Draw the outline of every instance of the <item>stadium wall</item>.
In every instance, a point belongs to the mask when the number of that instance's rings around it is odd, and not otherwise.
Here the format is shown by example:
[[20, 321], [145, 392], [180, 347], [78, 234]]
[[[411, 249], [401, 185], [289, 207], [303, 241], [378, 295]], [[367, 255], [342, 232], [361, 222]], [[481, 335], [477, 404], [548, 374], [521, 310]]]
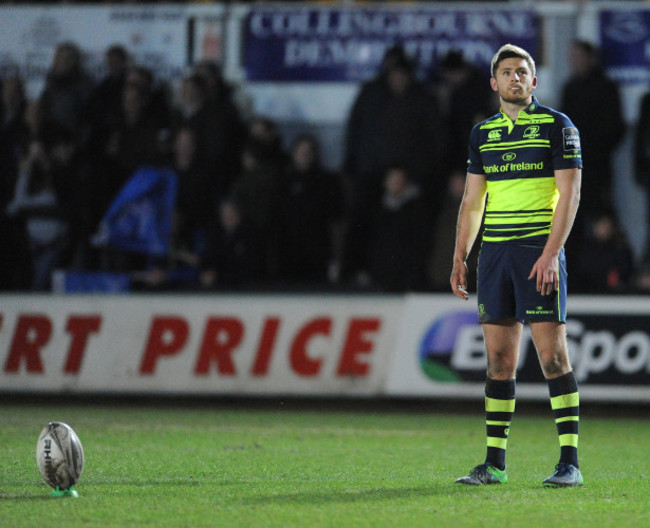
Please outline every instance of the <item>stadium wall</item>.
[[[302, 295], [207, 295], [201, 296], [89, 295], [3, 296], [0, 304], [0, 392], [14, 394], [130, 394], [153, 395], [444, 398], [482, 398], [484, 388], [485, 352], [474, 306], [447, 294], [394, 296]], [[650, 320], [647, 297], [572, 297], [567, 328], [572, 362], [585, 400], [650, 402]], [[547, 387], [543, 381], [530, 335], [525, 330], [520, 353], [518, 398], [532, 400], [547, 400]]]

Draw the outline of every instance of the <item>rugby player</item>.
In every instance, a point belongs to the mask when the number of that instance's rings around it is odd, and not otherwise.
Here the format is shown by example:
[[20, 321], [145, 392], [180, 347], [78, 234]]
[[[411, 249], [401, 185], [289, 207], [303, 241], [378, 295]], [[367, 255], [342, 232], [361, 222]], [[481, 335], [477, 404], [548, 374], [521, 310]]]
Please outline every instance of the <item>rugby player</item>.
[[507, 483], [505, 458], [508, 435], [515, 407], [515, 381], [523, 323], [529, 324], [541, 368], [548, 385], [551, 404], [559, 438], [560, 454], [554, 473], [542, 482], [545, 487], [582, 486], [583, 480], [578, 463], [579, 396], [577, 383], [569, 361], [565, 329], [566, 315], [567, 275], [564, 246], [572, 227], [579, 205], [582, 165], [579, 132], [567, 115], [540, 104], [533, 94], [537, 84], [535, 62], [528, 52], [509, 43], [498, 50], [491, 62], [491, 88], [500, 95], [500, 112], [475, 126], [471, 132], [465, 190], [458, 217], [453, 265], [450, 281], [453, 293], [462, 299], [469, 299], [466, 261], [483, 221], [483, 233], [479, 257], [477, 289], [479, 322], [482, 326], [487, 354], [487, 377], [485, 391], [487, 450], [485, 461], [456, 482], [471, 485]]

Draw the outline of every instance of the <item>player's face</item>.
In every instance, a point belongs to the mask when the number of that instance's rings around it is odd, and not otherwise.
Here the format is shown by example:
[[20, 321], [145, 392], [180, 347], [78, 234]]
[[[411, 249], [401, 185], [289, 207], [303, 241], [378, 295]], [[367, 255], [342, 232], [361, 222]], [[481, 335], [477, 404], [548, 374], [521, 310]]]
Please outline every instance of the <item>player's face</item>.
[[526, 105], [530, 103], [532, 98], [532, 93], [537, 84], [537, 79], [532, 73], [527, 63], [524, 59], [516, 58], [509, 58], [501, 61], [495, 75], [491, 80], [491, 84], [494, 91], [498, 93], [503, 102], [521, 105]]

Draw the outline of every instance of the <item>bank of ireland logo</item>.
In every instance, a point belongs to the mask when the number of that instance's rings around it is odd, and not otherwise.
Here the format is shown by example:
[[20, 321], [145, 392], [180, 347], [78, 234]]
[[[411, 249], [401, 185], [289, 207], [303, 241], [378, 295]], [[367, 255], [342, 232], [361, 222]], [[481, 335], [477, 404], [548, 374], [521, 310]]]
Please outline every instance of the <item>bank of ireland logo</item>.
[[539, 131], [540, 127], [538, 125], [534, 125], [526, 128], [523, 133], [523, 138], [528, 139], [535, 139], [539, 137], [540, 135]]
[[502, 131], [497, 129], [493, 130], [491, 130], [488, 134], [488, 140], [489, 142], [496, 141], [500, 141], [501, 139]]
[[478, 317], [474, 311], [447, 313], [434, 320], [425, 333], [421, 341], [419, 354], [421, 367], [426, 376], [430, 379], [437, 382], [456, 382], [462, 380], [450, 365], [451, 359], [460, 329], [467, 325], [478, 325]]
[[512, 152], [506, 152], [508, 153], [504, 153], [502, 156], [503, 161], [510, 162], [514, 161], [515, 160], [517, 156], [516, 153]]

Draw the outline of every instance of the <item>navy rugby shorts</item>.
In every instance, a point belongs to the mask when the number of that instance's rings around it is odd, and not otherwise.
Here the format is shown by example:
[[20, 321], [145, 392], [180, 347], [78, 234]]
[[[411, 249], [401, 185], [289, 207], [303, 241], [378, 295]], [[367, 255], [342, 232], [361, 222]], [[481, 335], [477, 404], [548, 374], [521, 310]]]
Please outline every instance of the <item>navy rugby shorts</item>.
[[565, 252], [562, 248], [559, 257], [559, 289], [548, 295], [542, 295], [537, 291], [535, 278], [528, 279], [531, 269], [543, 251], [543, 247], [488, 243], [483, 242], [479, 256], [477, 293], [480, 324], [515, 318], [521, 322], [554, 321], [566, 323], [567, 273]]

